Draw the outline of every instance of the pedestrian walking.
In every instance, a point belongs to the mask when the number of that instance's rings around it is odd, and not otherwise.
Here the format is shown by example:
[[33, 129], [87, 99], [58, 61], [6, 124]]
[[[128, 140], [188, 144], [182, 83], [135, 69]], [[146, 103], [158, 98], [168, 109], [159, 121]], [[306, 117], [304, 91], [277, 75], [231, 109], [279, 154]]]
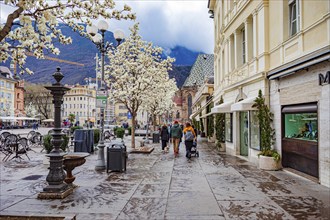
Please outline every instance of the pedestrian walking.
[[189, 122], [187, 122], [185, 127], [183, 131], [185, 140], [186, 152], [186, 156], [187, 158], [191, 158], [191, 149], [193, 146], [193, 142], [194, 142], [196, 138], [196, 134], [194, 130], [194, 129]]
[[161, 138], [162, 146], [162, 151], [163, 153], [167, 152], [167, 146], [169, 139], [169, 132], [167, 127], [165, 123], [161, 128], [160, 134]]
[[171, 136], [173, 144], [173, 148], [175, 157], [177, 156], [179, 152], [179, 148], [180, 140], [182, 137], [182, 130], [178, 122], [179, 121], [174, 121], [174, 124], [171, 129]]

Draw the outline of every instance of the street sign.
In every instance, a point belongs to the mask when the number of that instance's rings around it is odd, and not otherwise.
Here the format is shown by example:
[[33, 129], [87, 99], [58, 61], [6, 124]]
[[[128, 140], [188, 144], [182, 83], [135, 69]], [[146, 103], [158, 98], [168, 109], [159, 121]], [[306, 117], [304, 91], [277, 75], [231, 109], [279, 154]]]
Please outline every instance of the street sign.
[[96, 96], [97, 94], [96, 99], [96, 107], [99, 108], [104, 108], [106, 107], [107, 99], [107, 92], [102, 90], [98, 90]]
[[132, 116], [130, 112], [128, 110], [127, 115], [127, 119], [132, 119]]

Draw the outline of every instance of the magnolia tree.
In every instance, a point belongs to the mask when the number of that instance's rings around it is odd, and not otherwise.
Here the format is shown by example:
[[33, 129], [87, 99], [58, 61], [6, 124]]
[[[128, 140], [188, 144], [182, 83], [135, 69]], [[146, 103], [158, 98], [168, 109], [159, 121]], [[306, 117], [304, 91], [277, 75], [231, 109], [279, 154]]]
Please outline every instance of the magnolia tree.
[[83, 36], [90, 37], [85, 31], [85, 27], [81, 23], [91, 25], [93, 20], [100, 18], [111, 19], [135, 19], [135, 15], [130, 13], [131, 9], [127, 4], [120, 10], [115, 10], [115, 4], [113, 0], [65, 0], [52, 1], [36, 0], [4, 0], [4, 4], [10, 6], [15, 9], [9, 14], [5, 23], [0, 25], [0, 63], [5, 62], [9, 59], [13, 59], [18, 64], [21, 69], [21, 75], [25, 72], [31, 74], [32, 71], [24, 67], [26, 56], [25, 51], [32, 52], [37, 58], [42, 59], [45, 52], [57, 55], [61, 52], [54, 46], [54, 42], [58, 42], [62, 44], [70, 44], [72, 39], [63, 35], [58, 26], [61, 23], [66, 24]]
[[[108, 85], [112, 88], [110, 96], [117, 102], [123, 103], [131, 114], [133, 124], [136, 120], [137, 113], [143, 103], [148, 97], [149, 91], [154, 91], [153, 87], [162, 84], [167, 75], [169, 70], [171, 70], [174, 59], [170, 58], [162, 59], [161, 55], [162, 53], [162, 48], [153, 46], [153, 44], [142, 40], [138, 33], [139, 27], [137, 23], [130, 29], [131, 33], [128, 39], [118, 46], [116, 50], [112, 51], [107, 54], [110, 61], [108, 65], [105, 66], [105, 79]], [[135, 126], [132, 126], [132, 148], [135, 148]]]
[[175, 93], [178, 89], [176, 85], [176, 83], [174, 79], [169, 79], [168, 76], [163, 81], [163, 83], [159, 84], [153, 86], [151, 90], [149, 90], [143, 103], [142, 104], [142, 108], [146, 111], [152, 115], [154, 130], [155, 130], [156, 121], [156, 117], [165, 114], [169, 112], [173, 109], [174, 104], [173, 99], [173, 97]]

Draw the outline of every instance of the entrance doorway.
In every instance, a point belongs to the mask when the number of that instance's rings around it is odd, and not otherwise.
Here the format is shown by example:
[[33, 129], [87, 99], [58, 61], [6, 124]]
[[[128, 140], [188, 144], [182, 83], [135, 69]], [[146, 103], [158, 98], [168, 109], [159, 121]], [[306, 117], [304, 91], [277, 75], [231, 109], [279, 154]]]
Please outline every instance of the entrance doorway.
[[240, 117], [240, 155], [244, 156], [248, 156], [249, 137], [249, 125], [248, 116], [248, 112], [241, 112], [239, 113]]

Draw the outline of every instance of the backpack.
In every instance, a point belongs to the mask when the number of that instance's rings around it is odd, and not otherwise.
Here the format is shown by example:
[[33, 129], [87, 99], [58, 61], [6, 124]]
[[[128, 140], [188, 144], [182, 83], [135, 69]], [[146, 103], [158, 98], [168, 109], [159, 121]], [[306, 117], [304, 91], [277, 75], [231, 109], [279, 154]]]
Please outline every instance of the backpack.
[[192, 131], [188, 130], [188, 132], [187, 130], [184, 136], [185, 137], [185, 141], [193, 141], [194, 139], [194, 133], [193, 135]]

